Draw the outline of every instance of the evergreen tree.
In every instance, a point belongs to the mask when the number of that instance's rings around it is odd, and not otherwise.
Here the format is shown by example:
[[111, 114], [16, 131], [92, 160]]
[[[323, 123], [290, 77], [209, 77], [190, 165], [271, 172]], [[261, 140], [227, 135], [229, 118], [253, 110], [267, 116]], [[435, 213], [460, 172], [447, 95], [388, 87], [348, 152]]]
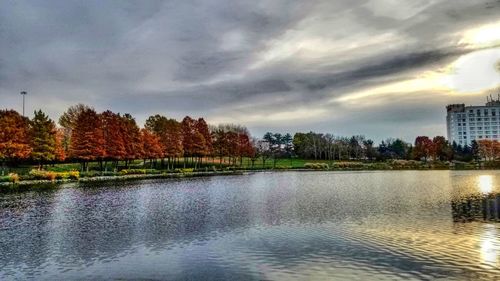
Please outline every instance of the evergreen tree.
[[38, 162], [39, 166], [39, 170], [42, 167], [44, 162], [52, 161], [55, 160], [56, 138], [56, 130], [55, 123], [44, 113], [40, 110], [34, 112], [34, 116], [30, 123], [30, 127], [31, 145], [32, 149], [31, 156], [32, 159]]

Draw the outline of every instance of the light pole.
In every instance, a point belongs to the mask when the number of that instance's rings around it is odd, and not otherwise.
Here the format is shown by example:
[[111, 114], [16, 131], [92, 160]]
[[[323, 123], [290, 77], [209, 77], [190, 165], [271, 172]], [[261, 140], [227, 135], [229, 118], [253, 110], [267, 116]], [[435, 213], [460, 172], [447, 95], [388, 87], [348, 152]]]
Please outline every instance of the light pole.
[[22, 95], [23, 99], [23, 118], [25, 115], [25, 97], [27, 94], [27, 92], [25, 91], [21, 91], [20, 94]]

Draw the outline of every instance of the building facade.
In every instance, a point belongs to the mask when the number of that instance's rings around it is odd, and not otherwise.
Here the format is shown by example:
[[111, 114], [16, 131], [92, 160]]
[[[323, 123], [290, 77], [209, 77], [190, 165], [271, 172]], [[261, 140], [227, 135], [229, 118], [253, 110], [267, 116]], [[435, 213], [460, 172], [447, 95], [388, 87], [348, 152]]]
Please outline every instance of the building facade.
[[451, 104], [446, 106], [447, 112], [447, 136], [450, 143], [455, 142], [460, 145], [470, 145], [473, 140], [479, 141], [483, 139], [494, 140], [500, 140], [500, 130], [499, 126], [500, 122], [500, 98], [497, 100], [489, 99], [485, 106], [465, 106], [465, 104]]

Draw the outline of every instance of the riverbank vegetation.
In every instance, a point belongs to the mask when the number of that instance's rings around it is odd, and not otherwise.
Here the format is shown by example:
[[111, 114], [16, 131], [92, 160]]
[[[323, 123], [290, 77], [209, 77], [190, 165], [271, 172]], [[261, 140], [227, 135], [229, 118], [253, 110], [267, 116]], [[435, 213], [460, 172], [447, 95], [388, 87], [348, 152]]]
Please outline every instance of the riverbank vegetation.
[[359, 170], [420, 169], [468, 169], [500, 167], [496, 160], [500, 157], [500, 146], [497, 141], [487, 140], [473, 141], [471, 145], [462, 146], [455, 143], [451, 144], [442, 136], [432, 137], [418, 136], [412, 144], [397, 138], [389, 138], [376, 145], [374, 141], [363, 136], [346, 137], [313, 132], [289, 134], [267, 132], [262, 138], [253, 138], [244, 126], [232, 124], [222, 124], [212, 127], [202, 118], [185, 117], [180, 121], [157, 114], [149, 117], [141, 128], [131, 115], [116, 113], [109, 110], [99, 113], [91, 107], [79, 104], [68, 108], [59, 119], [58, 125], [40, 110], [35, 111], [32, 120], [13, 110], [0, 110], [0, 160], [2, 165], [0, 182], [16, 182], [24, 180], [77, 180], [81, 178], [154, 174], [263, 169]]

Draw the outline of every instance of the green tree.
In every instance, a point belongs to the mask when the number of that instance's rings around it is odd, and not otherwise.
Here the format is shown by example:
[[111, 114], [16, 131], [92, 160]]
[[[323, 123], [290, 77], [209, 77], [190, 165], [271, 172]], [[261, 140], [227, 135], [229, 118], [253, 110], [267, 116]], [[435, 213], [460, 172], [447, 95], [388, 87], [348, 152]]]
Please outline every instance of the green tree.
[[40, 110], [34, 112], [34, 116], [30, 123], [30, 127], [31, 145], [32, 149], [31, 156], [32, 159], [38, 162], [38, 169], [42, 168], [44, 162], [52, 161], [55, 159], [56, 139], [56, 130], [55, 123], [44, 113]]

